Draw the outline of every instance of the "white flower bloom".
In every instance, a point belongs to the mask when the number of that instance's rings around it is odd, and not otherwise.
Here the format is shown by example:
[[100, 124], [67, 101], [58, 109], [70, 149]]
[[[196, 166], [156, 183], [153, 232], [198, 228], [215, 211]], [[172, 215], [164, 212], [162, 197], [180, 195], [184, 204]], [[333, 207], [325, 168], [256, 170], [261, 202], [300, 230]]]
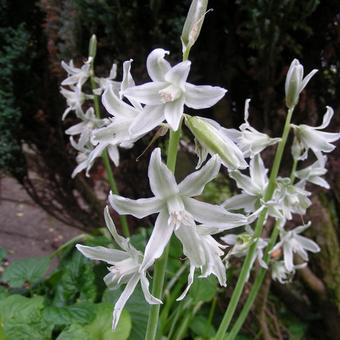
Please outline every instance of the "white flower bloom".
[[330, 187], [326, 180], [325, 179], [321, 177], [327, 173], [327, 168], [326, 170], [325, 166], [327, 159], [327, 157], [320, 154], [318, 157], [317, 161], [315, 162], [311, 165], [301, 170], [297, 171], [296, 172], [296, 177], [304, 181], [310, 182], [316, 185], [318, 185], [324, 188], [329, 189]]
[[117, 81], [114, 81], [117, 75], [117, 65], [113, 64], [111, 68], [109, 76], [107, 78], [97, 77], [94, 78], [95, 82], [99, 85], [99, 87], [93, 90], [93, 93], [97, 95], [101, 95], [106, 89], [110, 87], [112, 88], [118, 93], [120, 89], [121, 85], [121, 83]]
[[90, 95], [87, 95], [83, 93], [79, 87], [70, 86], [71, 90], [68, 90], [62, 87], [61, 88], [60, 93], [66, 98], [67, 106], [68, 106], [64, 112], [62, 116], [63, 121], [64, 120], [70, 111], [75, 111], [76, 115], [80, 116], [84, 115], [82, 108], [83, 103], [86, 99], [90, 99], [94, 98]]
[[[129, 100], [135, 100], [147, 105], [158, 106], [158, 110], [154, 112], [154, 119], [159, 120], [166, 120], [173, 130], [177, 131], [181, 119], [183, 115], [184, 105], [196, 109], [207, 108], [212, 106], [223, 97], [226, 91], [222, 88], [209, 86], [196, 86], [186, 82], [190, 69], [191, 64], [190, 61], [184, 61], [172, 67], [163, 57], [170, 52], [160, 49], [155, 49], [149, 55], [147, 59], [147, 68], [149, 76], [154, 81], [144, 84], [126, 89], [123, 93]], [[137, 124], [136, 122], [136, 128], [140, 124], [144, 124], [145, 117], [141, 115]]]
[[[206, 158], [209, 153], [212, 155], [218, 155], [223, 165], [231, 169], [244, 169], [248, 166], [241, 151], [229, 137], [224, 132], [222, 127], [216, 122], [212, 120], [195, 116], [193, 117], [186, 115], [185, 121], [187, 126], [194, 135], [196, 147], [195, 150], [199, 158], [196, 168], [199, 168]], [[202, 146], [198, 147], [198, 142]]]
[[112, 326], [113, 330], [116, 328], [122, 311], [127, 301], [132, 294], [138, 282], [140, 282], [146, 301], [150, 304], [160, 304], [162, 301], [152, 296], [149, 290], [149, 283], [145, 271], [140, 269], [143, 261], [143, 254], [137, 250], [130, 244], [129, 240], [119, 235], [109, 213], [108, 207], [106, 207], [104, 213], [106, 225], [118, 246], [122, 249], [121, 250], [102, 247], [102, 246], [93, 247], [77, 244], [76, 247], [81, 253], [89, 259], [103, 261], [109, 264], [108, 268], [109, 272], [104, 278], [104, 280], [109, 289], [114, 289], [118, 287], [122, 284], [126, 284], [125, 288], [116, 303], [113, 310], [113, 319]]
[[310, 221], [309, 223], [297, 227], [289, 231], [286, 231], [282, 228], [280, 232], [280, 241], [274, 247], [271, 252], [272, 253], [276, 251], [281, 248], [283, 249], [283, 253], [285, 266], [288, 271], [293, 271], [295, 267], [293, 260], [294, 253], [298, 254], [304, 261], [308, 261], [308, 256], [307, 251], [315, 253], [320, 251], [319, 246], [313, 241], [303, 236], [299, 235], [307, 229], [311, 225]]
[[273, 201], [276, 202], [276, 207], [280, 212], [284, 218], [288, 220], [292, 219], [292, 214], [296, 213], [297, 214], [303, 215], [306, 213], [306, 209], [311, 205], [311, 200], [307, 197], [311, 195], [311, 193], [305, 190], [305, 181], [301, 181], [293, 185], [290, 178], [284, 178], [278, 177], [276, 181], [277, 185], [273, 197]]
[[69, 64], [68, 64], [63, 61], [61, 63], [62, 66], [68, 74], [68, 77], [60, 84], [63, 86], [76, 86], [80, 89], [85, 82], [86, 82], [90, 75], [90, 73], [91, 59], [88, 59], [81, 68], [76, 68], [74, 65], [72, 60], [70, 60]]
[[80, 135], [78, 143], [79, 147], [83, 147], [86, 144], [90, 142], [92, 131], [97, 128], [102, 126], [106, 124], [107, 119], [100, 119], [96, 118], [96, 116], [92, 107], [90, 107], [86, 112], [84, 115], [79, 115], [82, 121], [79, 123], [69, 128], [65, 131], [65, 133], [72, 136], [79, 135]]
[[253, 212], [258, 209], [265, 194], [268, 183], [267, 170], [264, 165], [263, 161], [260, 154], [256, 154], [250, 161], [249, 169], [250, 177], [243, 174], [237, 170], [229, 172], [230, 177], [234, 179], [237, 185], [242, 191], [242, 193], [234, 196], [226, 200], [222, 205], [224, 208], [234, 210], [243, 209], [247, 212]]
[[335, 146], [331, 144], [340, 138], [340, 133], [335, 133], [320, 131], [319, 130], [325, 129], [329, 124], [332, 117], [334, 113], [334, 111], [331, 107], [327, 106], [326, 112], [323, 118], [323, 121], [321, 125], [316, 127], [312, 127], [304, 124], [298, 125], [291, 124], [294, 130], [296, 137], [304, 147], [307, 152], [311, 148], [316, 155], [321, 152], [329, 153], [334, 150]]
[[168, 243], [174, 230], [179, 231], [180, 226], [195, 226], [195, 221], [206, 224], [213, 225], [221, 230], [233, 228], [248, 223], [248, 219], [243, 215], [230, 213], [221, 207], [196, 200], [190, 197], [201, 195], [206, 184], [217, 176], [220, 167], [220, 163], [217, 157], [213, 157], [209, 162], [199, 170], [189, 175], [178, 185], [173, 174], [161, 160], [161, 153], [159, 147], [153, 151], [150, 159], [148, 175], [151, 189], [156, 197], [134, 200], [111, 194], [110, 193], [109, 200], [113, 208], [120, 214], [130, 214], [138, 218], [142, 218], [155, 213], [159, 213], [150, 239], [146, 247], [144, 259], [143, 268], [147, 268], [152, 265], [155, 260], [161, 256], [165, 247]]
[[299, 99], [300, 94], [306, 86], [309, 81], [318, 70], [314, 69], [303, 79], [304, 72], [304, 68], [297, 59], [294, 59], [291, 64], [286, 77], [285, 88], [286, 100], [286, 104], [288, 108], [293, 108], [297, 103]]
[[245, 103], [244, 114], [244, 118], [245, 122], [240, 127], [240, 131], [233, 129], [223, 129], [226, 135], [235, 142], [243, 153], [243, 155], [246, 159], [248, 157], [253, 158], [257, 154], [261, 152], [267, 147], [275, 144], [279, 142], [281, 138], [271, 138], [266, 134], [260, 132], [251, 126], [248, 121], [249, 117], [249, 107], [250, 99], [247, 99]]
[[229, 234], [222, 237], [221, 236], [221, 240], [227, 244], [232, 247], [224, 259], [228, 265], [229, 260], [231, 256], [240, 257], [245, 257], [253, 243], [257, 242], [256, 245], [256, 250], [251, 261], [251, 265], [250, 267], [251, 269], [256, 259], [257, 259], [261, 267], [268, 269], [267, 265], [263, 259], [264, 254], [263, 253], [264, 248], [267, 246], [268, 242], [267, 240], [260, 238], [254, 238], [254, 232], [251, 227], [247, 225], [244, 233], [238, 234]]
[[294, 265], [292, 270], [291, 271], [287, 270], [286, 266], [284, 261], [276, 261], [272, 263], [271, 269], [272, 279], [281, 283], [282, 284], [290, 283], [295, 274], [296, 269], [300, 269], [306, 266], [306, 263], [305, 263], [298, 265]]

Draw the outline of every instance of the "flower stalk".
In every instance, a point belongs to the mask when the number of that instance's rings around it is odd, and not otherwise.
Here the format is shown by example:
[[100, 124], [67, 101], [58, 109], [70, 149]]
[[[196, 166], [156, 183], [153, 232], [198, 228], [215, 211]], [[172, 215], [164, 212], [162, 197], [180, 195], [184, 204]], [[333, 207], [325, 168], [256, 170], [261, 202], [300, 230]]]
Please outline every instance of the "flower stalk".
[[[256, 250], [257, 242], [254, 242], [250, 248], [242, 267], [241, 272], [227, 309], [217, 332], [215, 340], [221, 340], [225, 338], [225, 335], [235, 312], [245, 284], [248, 278], [251, 267], [252, 259]], [[276, 186], [275, 182], [278, 174], [283, 154], [289, 133], [290, 129], [290, 124], [294, 108], [294, 106], [288, 110], [288, 112], [281, 140], [278, 145], [269, 179], [268, 187], [265, 194], [264, 199], [265, 202], [269, 201], [272, 197]], [[257, 239], [260, 237], [267, 214], [268, 209], [266, 207], [260, 214], [255, 227], [254, 238]]]

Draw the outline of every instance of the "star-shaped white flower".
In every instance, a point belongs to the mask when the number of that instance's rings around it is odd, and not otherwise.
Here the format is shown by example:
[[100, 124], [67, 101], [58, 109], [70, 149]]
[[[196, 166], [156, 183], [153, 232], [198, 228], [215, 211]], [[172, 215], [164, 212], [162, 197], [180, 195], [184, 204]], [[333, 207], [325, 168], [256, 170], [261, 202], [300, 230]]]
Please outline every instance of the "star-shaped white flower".
[[99, 87], [93, 90], [93, 93], [99, 96], [108, 88], [110, 87], [114, 88], [117, 93], [120, 89], [121, 85], [121, 83], [113, 80], [116, 79], [117, 73], [117, 65], [113, 64], [111, 68], [109, 76], [106, 78], [100, 77], [96, 77], [94, 78], [95, 82], [99, 85]]
[[304, 124], [296, 125], [292, 124], [296, 137], [300, 143], [304, 146], [306, 152], [310, 149], [317, 155], [321, 152], [329, 153], [335, 149], [335, 146], [331, 144], [340, 138], [340, 133], [335, 133], [320, 131], [319, 130], [325, 129], [329, 124], [332, 117], [335, 111], [330, 107], [328, 106], [321, 125], [316, 127], [312, 127]]
[[261, 152], [266, 148], [279, 142], [281, 138], [270, 138], [267, 134], [260, 132], [251, 126], [248, 121], [249, 117], [249, 107], [250, 99], [247, 99], [245, 103], [244, 114], [244, 119], [245, 123], [240, 126], [240, 131], [233, 129], [223, 129], [227, 136], [233, 140], [237, 145], [243, 153], [243, 155], [246, 159], [248, 157], [252, 158]]
[[89, 77], [90, 73], [91, 59], [89, 58], [80, 69], [74, 66], [73, 60], [70, 60], [69, 64], [68, 64], [63, 61], [61, 63], [62, 66], [68, 74], [68, 77], [60, 84], [63, 86], [76, 86], [80, 88], [82, 87]]
[[149, 166], [148, 175], [151, 189], [156, 197], [134, 200], [111, 194], [110, 193], [109, 200], [113, 208], [120, 214], [130, 214], [138, 218], [142, 218], [155, 213], [159, 213], [151, 236], [145, 250], [143, 268], [147, 268], [152, 265], [155, 260], [161, 256], [165, 247], [168, 243], [174, 230], [178, 231], [181, 226], [195, 226], [195, 221], [209, 225], [213, 225], [221, 230], [224, 230], [247, 224], [249, 220], [243, 215], [230, 213], [221, 207], [216, 205], [205, 203], [192, 198], [201, 194], [206, 184], [217, 176], [220, 167], [220, 163], [217, 157], [213, 157], [209, 162], [199, 170], [189, 175], [178, 185], [173, 174], [161, 160], [161, 153], [159, 147], [152, 152]]
[[[158, 111], [154, 111], [154, 115], [153, 119], [158, 120], [161, 118], [167, 122], [174, 131], [178, 129], [180, 121], [183, 115], [184, 105], [195, 109], [199, 109], [211, 107], [223, 97], [226, 92], [223, 88], [208, 86], [196, 86], [186, 82], [190, 69], [191, 61], [184, 61], [172, 67], [163, 57], [170, 52], [160, 49], [155, 49], [149, 55], [147, 59], [147, 67], [148, 73], [153, 82], [126, 89], [123, 94], [129, 99], [135, 100], [141, 103], [158, 107]], [[145, 133], [151, 130], [145, 121], [145, 116], [141, 114], [135, 126]]]
[[280, 241], [274, 247], [271, 252], [272, 253], [276, 251], [281, 248], [283, 249], [283, 253], [285, 266], [288, 271], [293, 271], [295, 267], [294, 263], [293, 258], [294, 253], [298, 254], [304, 261], [308, 262], [308, 256], [307, 251], [315, 253], [320, 251], [320, 247], [313, 241], [305, 237], [300, 235], [303, 232], [309, 227], [310, 227], [311, 223], [309, 223], [297, 227], [291, 230], [287, 231], [282, 228], [280, 234]]
[[300, 269], [306, 266], [306, 263], [295, 265], [291, 271], [288, 271], [285, 265], [285, 261], [274, 261], [271, 266], [271, 269], [272, 279], [281, 283], [281, 284], [285, 284], [291, 282], [292, 278], [294, 277], [296, 269]]
[[146, 272], [140, 268], [143, 261], [143, 254], [137, 250], [130, 244], [129, 240], [119, 235], [109, 213], [108, 207], [105, 207], [104, 214], [106, 225], [114, 239], [116, 243], [122, 250], [102, 247], [102, 246], [93, 247], [77, 244], [76, 247], [81, 253], [89, 259], [103, 261], [109, 264], [108, 268], [109, 272], [104, 278], [104, 280], [109, 289], [115, 289], [122, 284], [126, 284], [125, 288], [114, 306], [112, 326], [113, 330], [116, 328], [122, 311], [127, 301], [132, 294], [138, 282], [140, 282], [146, 301], [150, 304], [159, 304], [163, 302], [150, 294], [149, 287], [149, 282], [146, 276]]

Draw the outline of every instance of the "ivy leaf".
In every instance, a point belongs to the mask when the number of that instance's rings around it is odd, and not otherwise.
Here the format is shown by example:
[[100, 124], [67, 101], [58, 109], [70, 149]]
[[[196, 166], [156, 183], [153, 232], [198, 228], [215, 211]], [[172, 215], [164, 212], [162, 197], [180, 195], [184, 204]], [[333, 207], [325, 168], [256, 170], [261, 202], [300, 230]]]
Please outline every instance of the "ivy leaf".
[[22, 287], [25, 283], [29, 283], [31, 286], [41, 280], [46, 272], [49, 266], [50, 261], [49, 257], [46, 256], [42, 257], [33, 257], [25, 259], [15, 260], [12, 263], [5, 271], [2, 277], [3, 281], [8, 283], [12, 287], [17, 288]]
[[72, 324], [69, 328], [65, 329], [62, 333], [60, 333], [56, 340], [76, 340], [74, 339], [88, 340], [89, 338], [87, 333], [84, 328], [80, 325], [76, 324]]

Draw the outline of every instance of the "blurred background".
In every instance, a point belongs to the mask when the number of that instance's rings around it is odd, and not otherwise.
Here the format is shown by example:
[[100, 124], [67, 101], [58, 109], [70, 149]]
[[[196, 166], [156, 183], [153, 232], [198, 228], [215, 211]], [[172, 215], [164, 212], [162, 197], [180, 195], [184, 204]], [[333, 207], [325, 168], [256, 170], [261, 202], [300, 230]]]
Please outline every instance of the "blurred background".
[[[173, 64], [181, 60], [181, 44], [179, 39], [190, 1], [140, 0], [0, 0], [0, 170], [1, 174], [0, 235], [1, 247], [9, 248], [9, 243], [22, 244], [23, 250], [16, 250], [16, 257], [25, 256], [36, 250], [25, 246], [19, 236], [17, 243], [8, 238], [20, 234], [32, 237], [49, 244], [42, 250], [50, 251], [81, 231], [92, 232], [102, 224], [102, 213], [108, 189], [105, 183], [103, 166], [98, 162], [88, 179], [82, 174], [71, 180], [71, 174], [76, 164], [75, 153], [63, 131], [76, 122], [71, 115], [62, 123], [61, 116], [66, 106], [64, 99], [59, 92], [60, 83], [67, 76], [59, 63], [73, 59], [78, 66], [87, 58], [89, 37], [96, 33], [98, 41], [96, 64], [96, 75], [107, 76], [113, 62], [118, 63], [118, 79], [120, 79], [122, 61], [133, 59], [133, 76], [138, 84], [148, 80], [145, 63], [148, 53], [154, 48], [161, 47], [170, 51], [169, 59]], [[293, 122], [319, 126], [327, 104], [334, 108], [335, 114], [328, 131], [340, 131], [340, 76], [340, 4], [338, 0], [303, 0], [253, 0], [243, 1], [211, 0], [208, 5], [215, 10], [207, 14], [199, 40], [191, 51], [192, 68], [189, 81], [196, 84], [219, 85], [229, 90], [225, 98], [211, 109], [202, 111], [200, 115], [213, 118], [226, 127], [237, 128], [243, 121], [244, 100], [251, 98], [251, 125], [275, 137], [280, 135], [285, 117], [284, 90], [285, 75], [293, 58], [298, 58], [307, 72], [316, 67], [319, 71], [302, 95]], [[331, 186], [329, 192], [311, 186], [313, 206], [307, 213], [314, 223], [308, 234], [321, 245], [322, 252], [312, 257], [309, 268], [299, 272], [294, 283], [284, 286], [268, 281], [264, 285], [259, 299], [244, 328], [244, 333], [255, 339], [254, 329], [260, 328], [264, 339], [287, 338], [285, 328], [295, 327], [295, 339], [340, 339], [340, 248], [339, 239], [340, 165], [339, 148], [329, 155], [327, 179]], [[113, 169], [122, 195], [134, 198], [149, 195], [146, 174], [148, 156], [135, 161], [153, 137], [149, 134], [131, 150], [122, 151], [120, 168]], [[178, 173], [184, 173], [191, 156], [184, 153]], [[289, 172], [291, 163], [288, 149], [281, 173]], [[28, 223], [18, 214], [18, 203], [25, 212]], [[227, 299], [223, 298], [217, 303], [221, 311], [225, 308]], [[16, 214], [13, 219], [11, 215], [11, 204], [16, 204]], [[32, 221], [40, 226], [38, 235]], [[223, 294], [230, 297], [232, 287]], [[49, 215], [40, 215], [42, 208]]]

